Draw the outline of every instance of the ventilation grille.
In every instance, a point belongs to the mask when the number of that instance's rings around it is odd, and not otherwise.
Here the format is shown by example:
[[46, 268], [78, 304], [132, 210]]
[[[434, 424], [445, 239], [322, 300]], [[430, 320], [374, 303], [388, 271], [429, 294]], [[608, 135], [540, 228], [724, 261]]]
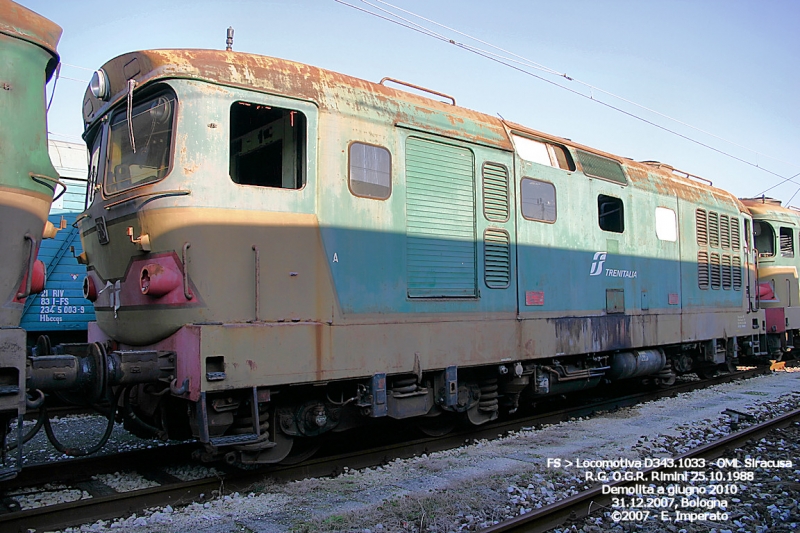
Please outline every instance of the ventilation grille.
[[698, 280], [699, 288], [704, 289], [709, 289], [709, 259], [707, 251], [699, 251], [698, 254], [697, 264], [698, 268]]
[[696, 222], [697, 244], [700, 246], [707, 246], [708, 242], [707, 212], [702, 209], [696, 209]]
[[731, 289], [732, 285], [732, 267], [731, 256], [727, 254], [722, 254], [722, 285], [723, 289]]
[[708, 216], [708, 238], [709, 246], [716, 248], [718, 248], [720, 244], [719, 239], [719, 215], [715, 212], [710, 212]]
[[742, 286], [742, 274], [741, 259], [737, 256], [732, 256], [732, 281], [734, 290], [741, 290]]
[[716, 253], [710, 253], [710, 284], [712, 289], [719, 289], [721, 285], [721, 261], [720, 254]]
[[486, 286], [490, 288], [507, 288], [510, 283], [511, 258], [510, 249], [510, 238], [508, 233], [504, 230], [493, 228], [487, 228], [484, 234], [485, 258], [484, 272]]
[[[706, 249], [701, 249], [698, 253], [698, 284], [701, 289], [729, 289], [741, 290], [742, 284], [742, 276], [741, 259], [737, 254], [719, 253], [714, 253]], [[702, 248], [716, 248], [726, 250], [739, 251], [741, 247], [740, 234], [740, 218], [702, 209], [696, 209], [695, 219], [696, 223], [697, 245]]]
[[730, 226], [730, 218], [726, 215], [720, 215], [720, 235], [721, 247], [725, 249], [730, 249], [731, 245]]
[[740, 237], [739, 218], [732, 218], [731, 221], [730, 233], [731, 235], [731, 245], [732, 249], [736, 251], [740, 250]]
[[485, 163], [483, 169], [483, 188], [484, 214], [487, 220], [498, 222], [504, 222], [508, 220], [509, 216], [509, 194], [508, 171], [505, 166], [494, 163]]
[[577, 152], [584, 174], [612, 181], [623, 184], [627, 184], [626, 176], [620, 163], [614, 160], [579, 150]]

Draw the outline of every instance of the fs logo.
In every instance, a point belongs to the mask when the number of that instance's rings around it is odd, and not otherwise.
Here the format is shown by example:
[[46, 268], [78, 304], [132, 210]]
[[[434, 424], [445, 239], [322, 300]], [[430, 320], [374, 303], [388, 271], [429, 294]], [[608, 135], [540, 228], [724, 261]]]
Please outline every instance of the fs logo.
[[607, 256], [607, 252], [596, 252], [594, 255], [592, 264], [590, 272], [590, 276], [596, 276], [600, 275], [603, 271], [603, 266]]

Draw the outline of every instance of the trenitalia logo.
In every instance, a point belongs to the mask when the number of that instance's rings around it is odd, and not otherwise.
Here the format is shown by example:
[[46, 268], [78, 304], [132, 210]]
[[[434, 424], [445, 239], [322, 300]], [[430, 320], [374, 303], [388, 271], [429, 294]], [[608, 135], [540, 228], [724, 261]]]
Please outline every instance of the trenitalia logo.
[[638, 277], [638, 272], [634, 270], [604, 269], [604, 264], [607, 258], [607, 252], [596, 252], [594, 255], [589, 276], [601, 276], [605, 271], [605, 277], [629, 278], [634, 279]]
[[607, 256], [607, 252], [596, 252], [594, 255], [593, 261], [590, 272], [590, 276], [597, 276], [602, 274], [603, 270], [603, 266]]

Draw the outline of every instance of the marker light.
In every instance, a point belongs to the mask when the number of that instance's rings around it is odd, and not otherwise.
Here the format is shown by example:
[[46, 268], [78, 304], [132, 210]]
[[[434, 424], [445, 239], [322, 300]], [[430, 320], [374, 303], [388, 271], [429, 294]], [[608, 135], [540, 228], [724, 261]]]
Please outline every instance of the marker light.
[[89, 86], [93, 96], [104, 101], [108, 99], [110, 95], [109, 85], [106, 73], [101, 69], [94, 71]]

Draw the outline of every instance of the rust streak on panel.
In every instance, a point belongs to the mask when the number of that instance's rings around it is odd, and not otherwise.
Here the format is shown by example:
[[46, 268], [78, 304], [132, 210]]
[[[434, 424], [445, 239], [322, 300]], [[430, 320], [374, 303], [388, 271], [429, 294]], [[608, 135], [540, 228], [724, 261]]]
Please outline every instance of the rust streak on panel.
[[56, 47], [62, 33], [61, 27], [49, 20], [26, 8], [8, 0], [0, 0], [0, 12], [2, 16], [0, 20], [0, 33], [28, 41], [45, 49], [57, 58]]
[[[109, 61], [103, 68], [108, 76], [113, 96], [106, 102], [98, 101], [88, 90], [85, 97], [92, 105], [87, 106], [84, 120], [86, 125], [125, 98], [127, 85], [124, 66], [134, 59], [138, 59], [141, 73], [133, 76], [139, 87], [160, 79], [176, 78], [200, 80], [215, 84], [285, 95], [314, 102], [321, 108], [343, 113], [347, 111], [339, 106], [352, 106], [354, 112], [364, 112], [369, 108], [394, 109], [401, 114], [422, 113], [444, 117], [438, 125], [425, 123], [427, 128], [461, 136], [468, 140], [472, 138], [508, 150], [513, 149], [501, 121], [495, 117], [404, 91], [315, 67], [281, 59], [242, 53], [211, 50], [150, 50], [125, 54]], [[469, 123], [484, 133], [466, 132], [463, 126]], [[401, 109], [407, 109], [409, 113], [402, 113]]]

